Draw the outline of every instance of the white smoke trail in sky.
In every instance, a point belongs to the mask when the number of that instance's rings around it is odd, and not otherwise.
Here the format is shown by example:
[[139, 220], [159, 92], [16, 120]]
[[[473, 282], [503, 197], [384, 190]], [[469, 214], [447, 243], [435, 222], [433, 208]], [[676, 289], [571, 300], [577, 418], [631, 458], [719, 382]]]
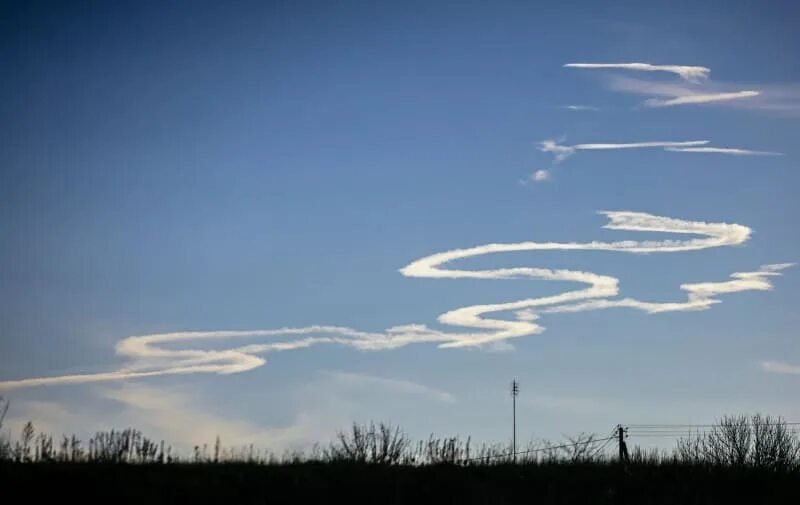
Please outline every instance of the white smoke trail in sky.
[[[490, 244], [438, 253], [416, 260], [400, 270], [403, 276], [444, 279], [524, 279], [574, 282], [583, 286], [559, 294], [504, 303], [467, 306], [439, 315], [438, 320], [442, 325], [468, 329], [461, 331], [445, 331], [418, 324], [391, 327], [382, 332], [367, 332], [345, 327], [316, 325], [303, 327], [240, 331], [192, 331], [165, 333], [126, 337], [116, 344], [116, 353], [128, 360], [125, 365], [108, 372], [30, 378], [0, 382], [0, 389], [59, 384], [73, 384], [149, 377], [162, 375], [205, 373], [230, 374], [251, 370], [265, 364], [265, 355], [323, 344], [337, 344], [363, 350], [389, 350], [415, 343], [435, 343], [442, 348], [479, 346], [537, 334], [545, 329], [537, 323], [541, 314], [566, 313], [621, 307], [637, 309], [649, 313], [704, 310], [719, 302], [717, 295], [744, 291], [772, 289], [770, 279], [792, 264], [765, 265], [754, 271], [733, 273], [728, 281], [683, 284], [679, 287], [688, 294], [685, 301], [655, 302], [616, 297], [619, 293], [619, 279], [610, 276], [574, 270], [521, 267], [480, 270], [445, 268], [448, 264], [457, 260], [499, 253], [526, 251], [607, 251], [629, 253], [673, 253], [744, 244], [749, 238], [752, 230], [739, 224], [710, 223], [669, 218], [638, 212], [602, 212], [609, 220], [606, 229], [695, 235], [697, 237], [679, 240], [598, 242], [526, 242], [502, 244]], [[245, 339], [262, 339], [262, 341], [220, 350], [199, 349], [201, 341], [222, 340], [233, 342]], [[191, 343], [191, 348], [174, 348]]]

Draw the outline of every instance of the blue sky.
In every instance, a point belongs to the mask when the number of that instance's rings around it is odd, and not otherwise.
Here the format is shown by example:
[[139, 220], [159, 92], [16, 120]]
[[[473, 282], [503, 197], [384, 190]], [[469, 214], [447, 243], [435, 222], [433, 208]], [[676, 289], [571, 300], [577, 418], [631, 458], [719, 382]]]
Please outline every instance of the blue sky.
[[[7, 2], [0, 9], [0, 234], [0, 380], [11, 403], [11, 429], [29, 417], [58, 433], [133, 425], [188, 445], [221, 435], [224, 442], [250, 441], [280, 449], [325, 439], [351, 421], [391, 420], [415, 435], [462, 433], [484, 440], [506, 440], [510, 427], [508, 383], [516, 376], [523, 386], [517, 413], [521, 438], [609, 430], [617, 423], [709, 422], [725, 413], [763, 412], [800, 420], [796, 397], [800, 370], [796, 302], [800, 293], [796, 267], [764, 274], [761, 266], [798, 261], [797, 138], [800, 104], [799, 36], [793, 24], [798, 8], [790, 2], [707, 2], [702, 5], [570, 2], [547, 6], [530, 2], [311, 2], [301, 3]], [[256, 354], [267, 362], [236, 374], [189, 373], [14, 388], [15, 381], [141, 369], [165, 371], [182, 364], [174, 356], [129, 358], [114, 351], [126, 337], [188, 331], [261, 330], [329, 325], [374, 333], [415, 323], [432, 332], [472, 333], [477, 330], [439, 324], [437, 317], [454, 309], [555, 295], [586, 286], [555, 280], [407, 276], [399, 270], [428, 255], [486, 244], [691, 240], [700, 236], [602, 228], [609, 220], [597, 211], [629, 211], [693, 222], [734, 223], [753, 231], [747, 239], [728, 238], [725, 246], [656, 254], [584, 250], [515, 251], [456, 260], [442, 268], [491, 271], [516, 267], [579, 270], [619, 280], [619, 293], [599, 299], [686, 303], [685, 284], [726, 282], [734, 272], [751, 272], [754, 282], [710, 297], [722, 303], [650, 314], [634, 307], [539, 315], [544, 331], [482, 345], [442, 350], [433, 340], [373, 351], [335, 344]], [[717, 152], [670, 151], [661, 147], [581, 149], [560, 161], [541, 144], [550, 139], [559, 146], [694, 141]], [[567, 63], [632, 63], [710, 68], [710, 75], [687, 78], [672, 71], [623, 68], [566, 68]], [[275, 341], [271, 337], [163, 343], [165, 350], [216, 350]], [[513, 311], [490, 316], [524, 324]], [[685, 97], [704, 103], [667, 103]]]

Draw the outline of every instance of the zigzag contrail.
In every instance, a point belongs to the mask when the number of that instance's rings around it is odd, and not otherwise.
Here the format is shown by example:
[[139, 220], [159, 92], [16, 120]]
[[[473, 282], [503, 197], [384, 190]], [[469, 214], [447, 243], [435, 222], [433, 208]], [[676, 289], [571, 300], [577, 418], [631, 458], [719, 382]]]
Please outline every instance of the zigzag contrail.
[[[447, 312], [437, 317], [440, 324], [472, 329], [465, 332], [447, 332], [416, 324], [391, 327], [382, 332], [366, 332], [339, 326], [314, 326], [244, 331], [201, 331], [166, 333], [127, 337], [116, 344], [116, 353], [130, 360], [125, 366], [110, 372], [30, 378], [0, 382], [0, 389], [45, 385], [83, 383], [176, 374], [210, 373], [227, 374], [249, 371], [266, 363], [262, 355], [326, 343], [343, 345], [363, 350], [393, 349], [414, 343], [432, 342], [443, 348], [478, 346], [541, 333], [545, 329], [536, 322], [542, 313], [564, 313], [620, 307], [634, 308], [650, 313], [703, 310], [718, 302], [715, 295], [752, 290], [768, 290], [772, 288], [769, 277], [781, 275], [780, 271], [792, 265], [788, 263], [766, 265], [755, 271], [734, 273], [729, 281], [683, 284], [679, 287], [688, 294], [685, 302], [650, 302], [617, 297], [619, 280], [614, 277], [581, 271], [525, 267], [478, 270], [446, 269], [445, 265], [456, 260], [504, 252], [547, 250], [584, 250], [635, 253], [661, 253], [690, 251], [742, 244], [748, 240], [752, 230], [747, 227], [735, 224], [686, 221], [637, 212], [602, 212], [610, 221], [603, 227], [615, 230], [688, 234], [700, 237], [685, 240], [550, 243], [528, 242], [505, 244], [489, 244], [439, 253], [416, 260], [400, 270], [403, 276], [448, 279], [528, 279], [578, 282], [587, 286], [555, 295], [521, 300], [509, 303], [467, 306]], [[163, 345], [217, 339], [230, 340], [268, 336], [272, 341], [235, 347], [224, 350], [168, 349]], [[514, 319], [500, 319], [486, 315], [513, 312]]]

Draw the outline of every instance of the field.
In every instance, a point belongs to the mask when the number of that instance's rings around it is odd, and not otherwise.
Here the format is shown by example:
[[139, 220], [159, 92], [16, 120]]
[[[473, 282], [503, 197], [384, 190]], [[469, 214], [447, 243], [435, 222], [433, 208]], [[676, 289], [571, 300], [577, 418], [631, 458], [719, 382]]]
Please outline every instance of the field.
[[81, 503], [323, 503], [408, 504], [431, 503], [476, 504], [606, 504], [619, 503], [642, 504], [736, 504], [800, 503], [800, 475], [794, 472], [780, 472], [749, 468], [709, 467], [697, 465], [638, 463], [625, 466], [614, 463], [561, 463], [480, 465], [460, 466], [447, 464], [424, 466], [310, 462], [306, 463], [265, 465], [228, 463], [214, 464], [124, 464], [66, 463], [2, 464], [0, 474], [6, 492], [20, 491], [38, 503], [53, 503], [76, 499]]
[[308, 452], [289, 452], [279, 455], [253, 447], [225, 448], [220, 441], [195, 447], [191, 454], [182, 454], [163, 442], [155, 442], [133, 429], [97, 433], [85, 443], [72, 436], [55, 440], [49, 434], [38, 433], [29, 422], [14, 442], [8, 437], [0, 439], [0, 483], [6, 496], [25, 496], [25, 502], [50, 503], [77, 500], [81, 503], [320, 503], [411, 504], [428, 503], [479, 504], [737, 504], [800, 504], [800, 440], [792, 422], [756, 415], [724, 417], [710, 428], [678, 440], [672, 451], [621, 450], [618, 436], [626, 431], [619, 426], [616, 436], [578, 435], [559, 445], [543, 441], [529, 444], [512, 454], [504, 444], [476, 445], [469, 439], [431, 437], [415, 443], [400, 429], [386, 424], [353, 425], [326, 446], [316, 445]]

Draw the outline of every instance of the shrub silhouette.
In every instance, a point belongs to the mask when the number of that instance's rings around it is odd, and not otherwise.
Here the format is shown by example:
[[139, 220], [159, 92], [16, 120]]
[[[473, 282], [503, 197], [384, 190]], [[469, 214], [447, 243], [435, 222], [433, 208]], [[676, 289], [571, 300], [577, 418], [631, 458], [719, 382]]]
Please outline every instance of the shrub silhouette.
[[[429, 436], [427, 440], [412, 443], [410, 437], [398, 427], [388, 423], [352, 424], [348, 430], [338, 432], [336, 438], [325, 447], [315, 444], [309, 452], [288, 450], [281, 455], [251, 445], [239, 447], [225, 447], [218, 436], [213, 444], [196, 445], [190, 455], [181, 455], [162, 440], [158, 442], [131, 428], [98, 432], [84, 444], [77, 436], [63, 436], [57, 444], [51, 434], [37, 433], [33, 422], [29, 421], [23, 427], [15, 443], [1, 432], [9, 403], [0, 397], [0, 461], [23, 463], [156, 463], [239, 463], [269, 465], [297, 464], [310, 462], [416, 466], [441, 465], [484, 466], [562, 464], [575, 465], [612, 463], [616, 461], [613, 451], [605, 449], [615, 441], [592, 434], [581, 433], [574, 437], [567, 437], [567, 443], [531, 440], [514, 458], [507, 444], [488, 444], [474, 445], [471, 438]], [[631, 450], [630, 462], [634, 465], [680, 465], [763, 469], [776, 472], [800, 472], [800, 438], [783, 419], [757, 414], [750, 416], [725, 416], [708, 429], [678, 439], [673, 452], [635, 447]]]
[[362, 463], [397, 464], [401, 462], [410, 444], [408, 437], [398, 427], [394, 427], [390, 424], [381, 423], [376, 427], [372, 421], [369, 425], [361, 425], [354, 422], [349, 432], [339, 431], [336, 439], [329, 447], [329, 458], [335, 460], [344, 460]]
[[4, 421], [9, 408], [9, 401], [0, 396], [0, 461], [9, 460], [12, 456], [12, 448], [10, 438], [5, 435], [2, 430]]
[[725, 416], [707, 432], [685, 437], [678, 440], [676, 450], [677, 459], [683, 462], [741, 467], [745, 466], [778, 470], [792, 470], [800, 468], [800, 440], [782, 419], [756, 414], [752, 416]]
[[630, 503], [645, 504], [698, 503], [800, 503], [798, 437], [783, 420], [760, 416], [727, 416], [708, 430], [680, 439], [673, 453], [632, 447], [628, 464], [617, 463], [612, 438], [581, 434], [563, 443], [531, 441], [514, 460], [507, 444], [485, 444], [475, 447], [470, 438], [432, 436], [413, 445], [401, 429], [386, 423], [354, 424], [326, 446], [315, 445], [310, 452], [288, 451], [279, 456], [252, 446], [225, 447], [219, 438], [182, 456], [162, 441], [158, 444], [134, 429], [98, 432], [84, 446], [77, 437], [63, 437], [58, 445], [49, 434], [36, 433], [32, 422], [27, 423], [12, 448], [0, 454], [0, 482], [9, 482], [19, 489], [35, 489], [40, 502], [63, 501], [63, 489], [80, 490], [82, 503], [107, 503], [110, 495], [118, 503], [261, 503], [274, 502], [325, 503], [344, 495], [350, 503], [410, 503], [509, 504]]

